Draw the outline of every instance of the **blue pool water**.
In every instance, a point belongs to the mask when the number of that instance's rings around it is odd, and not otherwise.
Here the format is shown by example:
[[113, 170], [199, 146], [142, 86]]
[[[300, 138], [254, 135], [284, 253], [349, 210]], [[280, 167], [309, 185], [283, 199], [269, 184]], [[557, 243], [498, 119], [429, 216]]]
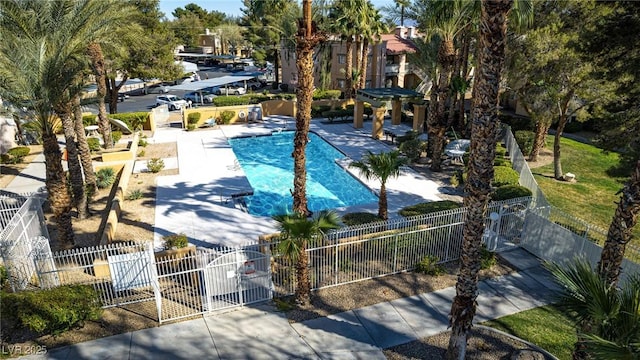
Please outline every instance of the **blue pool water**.
[[[292, 210], [293, 198], [289, 190], [293, 190], [293, 160], [292, 156], [294, 132], [290, 131], [266, 136], [230, 139], [229, 142], [239, 162], [254, 190], [254, 195], [245, 197], [249, 213], [256, 215], [270, 216], [288, 213]], [[307, 196], [309, 209], [314, 212], [340, 207], [377, 202], [377, 197], [366, 187], [337, 164], [334, 160], [346, 158], [343, 154], [316, 134], [309, 133], [310, 140], [306, 149], [307, 173]]]

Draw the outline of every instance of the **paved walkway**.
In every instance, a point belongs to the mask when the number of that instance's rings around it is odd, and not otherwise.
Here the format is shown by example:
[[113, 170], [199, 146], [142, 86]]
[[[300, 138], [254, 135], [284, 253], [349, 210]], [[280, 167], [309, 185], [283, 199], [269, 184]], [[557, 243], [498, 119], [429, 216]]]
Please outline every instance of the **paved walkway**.
[[[285, 315], [269, 305], [249, 307], [240, 310], [113, 336], [51, 350], [46, 356], [29, 356], [24, 359], [272, 359], [385, 359], [383, 349], [446, 331], [448, 326], [447, 318], [456, 289], [452, 287], [436, 291], [382, 303], [329, 316], [296, 323], [289, 323]], [[520, 271], [508, 275], [479, 282], [478, 311], [474, 321], [480, 322], [501, 317], [550, 303], [555, 286], [548, 273], [540, 265], [537, 259], [522, 249], [516, 249], [501, 254]]]

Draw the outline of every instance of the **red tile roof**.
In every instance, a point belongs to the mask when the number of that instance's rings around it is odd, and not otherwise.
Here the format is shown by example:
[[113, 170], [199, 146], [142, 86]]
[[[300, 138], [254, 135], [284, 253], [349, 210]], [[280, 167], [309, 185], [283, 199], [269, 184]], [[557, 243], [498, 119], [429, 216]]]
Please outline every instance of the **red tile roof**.
[[381, 40], [386, 42], [386, 50], [387, 54], [415, 53], [417, 49], [414, 44], [410, 39], [404, 39], [394, 34], [381, 34]]

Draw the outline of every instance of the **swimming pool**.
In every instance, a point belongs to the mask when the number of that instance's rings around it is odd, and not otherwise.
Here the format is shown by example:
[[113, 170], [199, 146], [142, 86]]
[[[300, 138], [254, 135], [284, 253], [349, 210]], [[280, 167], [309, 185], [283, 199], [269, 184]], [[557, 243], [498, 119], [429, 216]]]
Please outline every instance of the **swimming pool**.
[[[290, 191], [293, 190], [293, 160], [292, 156], [294, 131], [288, 131], [265, 136], [229, 139], [229, 143], [254, 190], [254, 194], [245, 198], [249, 213], [256, 215], [272, 216], [291, 212], [293, 201]], [[346, 156], [314, 133], [309, 133], [309, 142], [306, 149], [307, 179], [306, 189], [309, 209], [314, 212], [341, 207], [377, 202], [378, 198], [365, 186], [336, 163], [335, 159], [342, 159]]]

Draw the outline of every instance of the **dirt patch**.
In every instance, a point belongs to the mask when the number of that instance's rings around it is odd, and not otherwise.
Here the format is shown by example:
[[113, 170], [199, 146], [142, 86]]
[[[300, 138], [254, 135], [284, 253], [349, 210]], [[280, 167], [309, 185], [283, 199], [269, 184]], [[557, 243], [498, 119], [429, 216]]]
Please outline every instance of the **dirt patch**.
[[550, 149], [546, 148], [542, 148], [539, 153], [537, 161], [533, 162], [534, 161], [527, 161], [527, 163], [531, 169], [540, 167], [553, 163], [554, 158], [553, 157], [553, 151]]
[[24, 158], [22, 163], [16, 164], [4, 164], [0, 165], [0, 189], [6, 188], [17, 175], [22, 171], [34, 160], [36, 156], [42, 153], [43, 149], [42, 145], [29, 145], [30, 151], [29, 155]]

